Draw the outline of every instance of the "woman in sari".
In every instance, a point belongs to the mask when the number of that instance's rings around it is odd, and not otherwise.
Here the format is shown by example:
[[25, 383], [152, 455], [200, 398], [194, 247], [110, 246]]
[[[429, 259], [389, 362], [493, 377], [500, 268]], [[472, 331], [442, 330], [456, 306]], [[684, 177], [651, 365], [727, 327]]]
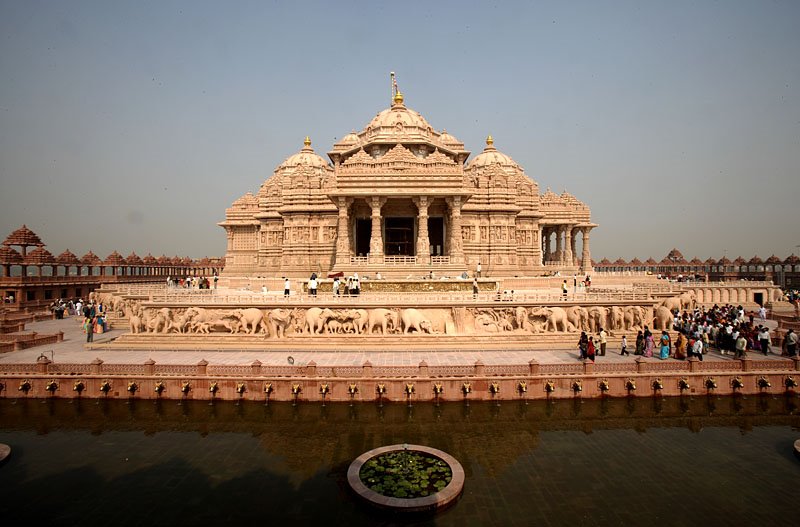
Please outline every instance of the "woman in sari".
[[635, 348], [635, 355], [640, 355], [638, 356], [644, 355], [645, 343], [645, 339], [642, 331], [638, 331], [636, 339]]
[[660, 359], [663, 360], [667, 359], [669, 357], [670, 347], [670, 338], [666, 330], [663, 330], [661, 336], [659, 340], [660, 348]]
[[645, 357], [653, 357], [654, 350], [655, 344], [652, 334], [648, 334], [645, 338], [645, 351], [644, 353]]
[[578, 345], [580, 353], [580, 359], [583, 360], [587, 357], [588, 339], [586, 333], [582, 331], [581, 334]]
[[593, 341], [593, 337], [589, 337], [588, 340], [587, 352], [587, 356], [593, 363], [595, 359], [595, 346]]

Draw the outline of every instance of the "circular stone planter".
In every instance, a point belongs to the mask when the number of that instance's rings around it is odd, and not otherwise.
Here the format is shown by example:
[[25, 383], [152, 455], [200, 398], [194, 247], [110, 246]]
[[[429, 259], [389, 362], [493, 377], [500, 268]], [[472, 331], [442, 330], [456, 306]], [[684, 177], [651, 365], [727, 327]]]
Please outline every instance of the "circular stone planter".
[[[465, 478], [463, 467], [455, 458], [440, 450], [420, 445], [407, 444], [409, 445], [397, 444], [378, 448], [366, 452], [354, 460], [348, 468], [347, 477], [350, 487], [362, 498], [374, 505], [382, 508], [405, 512], [415, 512], [432, 511], [444, 508], [453, 503], [460, 495], [463, 489]], [[441, 459], [448, 465], [452, 473], [451, 482], [441, 490], [424, 497], [414, 498], [401, 498], [385, 496], [370, 489], [359, 479], [362, 466], [371, 459], [386, 453], [404, 450], [422, 453]]]

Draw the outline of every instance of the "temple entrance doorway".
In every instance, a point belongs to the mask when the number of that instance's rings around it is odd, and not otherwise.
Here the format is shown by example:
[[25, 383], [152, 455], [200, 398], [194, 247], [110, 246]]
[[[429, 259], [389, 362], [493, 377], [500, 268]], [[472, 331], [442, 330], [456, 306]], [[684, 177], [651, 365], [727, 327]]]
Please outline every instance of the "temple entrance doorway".
[[414, 241], [414, 217], [387, 217], [385, 220], [385, 254], [388, 256], [412, 256], [415, 254]]
[[428, 217], [428, 234], [430, 249], [430, 254], [434, 256], [440, 256], [444, 255], [444, 217]]
[[355, 252], [356, 256], [366, 256], [370, 250], [371, 226], [372, 220], [369, 218], [357, 218], [355, 226]]

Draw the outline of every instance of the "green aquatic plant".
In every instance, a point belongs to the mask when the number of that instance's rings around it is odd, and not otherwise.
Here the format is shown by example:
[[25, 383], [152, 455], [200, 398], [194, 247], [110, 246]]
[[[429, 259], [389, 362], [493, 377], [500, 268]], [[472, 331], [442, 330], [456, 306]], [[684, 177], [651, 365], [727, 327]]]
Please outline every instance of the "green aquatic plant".
[[442, 490], [449, 484], [452, 478], [452, 471], [448, 464], [438, 457], [423, 453], [404, 449], [385, 453], [370, 459], [362, 467], [359, 475], [362, 482], [370, 489], [384, 496], [409, 499], [424, 497]]

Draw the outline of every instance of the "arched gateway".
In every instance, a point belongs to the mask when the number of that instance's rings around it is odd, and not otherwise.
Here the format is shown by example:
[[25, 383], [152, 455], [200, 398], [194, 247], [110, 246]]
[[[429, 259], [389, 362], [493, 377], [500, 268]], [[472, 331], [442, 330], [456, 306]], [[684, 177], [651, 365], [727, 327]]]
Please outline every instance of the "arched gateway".
[[[256, 195], [248, 193], [235, 201], [220, 224], [227, 232], [225, 276], [281, 275], [307, 276], [311, 273], [360, 272], [399, 276], [420, 275], [432, 270], [441, 275], [454, 275], [475, 270], [480, 262], [483, 273], [495, 276], [534, 275], [557, 270], [569, 273], [590, 271], [589, 231], [597, 225], [591, 223], [589, 207], [565, 191], [559, 195], [548, 190], [540, 196], [538, 186], [513, 159], [497, 150], [488, 136], [485, 149], [471, 160], [464, 144], [445, 131], [435, 131], [420, 114], [406, 107], [402, 93], [395, 91], [391, 107], [380, 112], [363, 130], [345, 135], [328, 154], [331, 164], [313, 151], [309, 137], [300, 151], [286, 159], [263, 184]], [[581, 251], [576, 250], [578, 236], [582, 241]]]

